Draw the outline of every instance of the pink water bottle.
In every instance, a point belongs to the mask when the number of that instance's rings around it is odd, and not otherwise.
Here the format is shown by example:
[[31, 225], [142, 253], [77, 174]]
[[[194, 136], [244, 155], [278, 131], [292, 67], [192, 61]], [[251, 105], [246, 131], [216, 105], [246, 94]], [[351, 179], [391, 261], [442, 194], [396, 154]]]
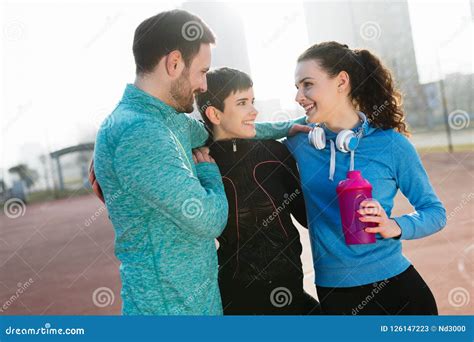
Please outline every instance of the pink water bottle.
[[360, 171], [356, 170], [347, 172], [347, 178], [339, 183], [336, 189], [338, 197], [342, 225], [346, 243], [347, 245], [376, 243], [376, 238], [374, 233], [367, 233], [364, 229], [368, 227], [376, 227], [377, 223], [369, 222], [371, 223], [359, 221], [360, 214], [356, 211], [360, 209], [360, 203], [365, 200], [372, 198], [372, 186], [367, 180], [363, 178]]

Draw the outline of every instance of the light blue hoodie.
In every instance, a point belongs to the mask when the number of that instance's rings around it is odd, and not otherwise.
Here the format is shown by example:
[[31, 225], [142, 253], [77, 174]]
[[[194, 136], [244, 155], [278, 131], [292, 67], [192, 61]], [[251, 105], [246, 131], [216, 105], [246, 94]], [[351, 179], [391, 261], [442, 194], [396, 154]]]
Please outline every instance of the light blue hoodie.
[[346, 245], [343, 234], [336, 191], [337, 184], [345, 178], [350, 166], [350, 154], [335, 150], [335, 161], [334, 180], [330, 180], [331, 170], [331, 152], [329, 140], [335, 141], [336, 133], [324, 128], [328, 142], [324, 150], [318, 150], [309, 143], [307, 134], [299, 134], [284, 141], [298, 163], [308, 216], [316, 284], [325, 287], [351, 287], [371, 283], [395, 276], [407, 269], [411, 262], [402, 254], [402, 239], [415, 239], [425, 237], [442, 229], [446, 223], [446, 214], [445, 209], [433, 189], [426, 172], [414, 147], [403, 135], [391, 129], [387, 130], [376, 128], [366, 122], [363, 126], [364, 134], [355, 152], [355, 170], [361, 170], [363, 176], [373, 185], [373, 198], [379, 201], [390, 218], [395, 196], [399, 190], [405, 195], [416, 211], [394, 218], [401, 228], [402, 234], [400, 239], [384, 239], [376, 233], [377, 240], [375, 244], [357, 245]]

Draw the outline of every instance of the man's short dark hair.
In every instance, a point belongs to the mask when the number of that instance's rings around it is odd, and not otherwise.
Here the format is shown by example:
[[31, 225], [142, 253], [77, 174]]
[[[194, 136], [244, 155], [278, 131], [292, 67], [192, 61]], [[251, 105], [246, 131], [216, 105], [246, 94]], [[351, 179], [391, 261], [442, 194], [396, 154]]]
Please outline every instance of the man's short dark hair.
[[224, 102], [227, 97], [236, 92], [246, 90], [253, 86], [252, 80], [248, 74], [238, 70], [226, 67], [216, 69], [212, 70], [207, 73], [207, 92], [197, 94], [196, 100], [199, 111], [205, 123], [211, 130], [212, 124], [206, 116], [205, 112], [208, 107], [212, 106], [223, 112], [224, 110]]
[[163, 12], [147, 19], [140, 24], [135, 31], [133, 46], [133, 52], [135, 60], [137, 74], [142, 74], [151, 72], [162, 58], [172, 51], [177, 50], [181, 52], [186, 66], [189, 66], [192, 60], [199, 51], [201, 44], [214, 44], [216, 39], [214, 34], [208, 26], [204, 23], [202, 19], [195, 15], [186, 11], [177, 9]]

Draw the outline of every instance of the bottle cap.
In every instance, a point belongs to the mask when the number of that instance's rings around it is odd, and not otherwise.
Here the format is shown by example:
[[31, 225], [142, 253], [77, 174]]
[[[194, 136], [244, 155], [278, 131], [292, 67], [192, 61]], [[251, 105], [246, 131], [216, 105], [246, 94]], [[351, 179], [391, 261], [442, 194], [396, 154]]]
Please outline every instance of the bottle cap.
[[359, 170], [355, 170], [351, 171], [348, 171], [347, 176], [348, 179], [358, 179], [362, 178], [361, 171]]

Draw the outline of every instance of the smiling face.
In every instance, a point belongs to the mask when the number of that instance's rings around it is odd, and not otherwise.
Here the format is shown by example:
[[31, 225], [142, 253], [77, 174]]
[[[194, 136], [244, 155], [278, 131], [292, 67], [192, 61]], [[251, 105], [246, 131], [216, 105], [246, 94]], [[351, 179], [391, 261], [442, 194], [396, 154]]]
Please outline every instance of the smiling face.
[[305, 110], [308, 117], [308, 122], [313, 123], [322, 123], [326, 122], [341, 100], [341, 94], [338, 85], [340, 85], [339, 75], [333, 78], [320, 67], [316, 60], [310, 59], [301, 61], [297, 65], [295, 75], [295, 84], [297, 89], [297, 93], [295, 99]]
[[192, 60], [189, 66], [185, 67], [178, 79], [172, 82], [170, 90], [170, 93], [175, 103], [175, 107], [178, 112], [190, 113], [194, 110], [193, 106], [196, 94], [207, 91], [207, 83], [206, 74], [209, 69], [211, 61], [211, 49], [209, 44], [201, 44], [199, 52]]
[[250, 88], [232, 93], [224, 100], [224, 111], [221, 111], [214, 107], [207, 108], [211, 115], [208, 116], [212, 123], [216, 139], [231, 139], [233, 138], [248, 139], [255, 137], [256, 133], [255, 126], [255, 120], [259, 112], [254, 108], [254, 94], [253, 89], [251, 86]]

